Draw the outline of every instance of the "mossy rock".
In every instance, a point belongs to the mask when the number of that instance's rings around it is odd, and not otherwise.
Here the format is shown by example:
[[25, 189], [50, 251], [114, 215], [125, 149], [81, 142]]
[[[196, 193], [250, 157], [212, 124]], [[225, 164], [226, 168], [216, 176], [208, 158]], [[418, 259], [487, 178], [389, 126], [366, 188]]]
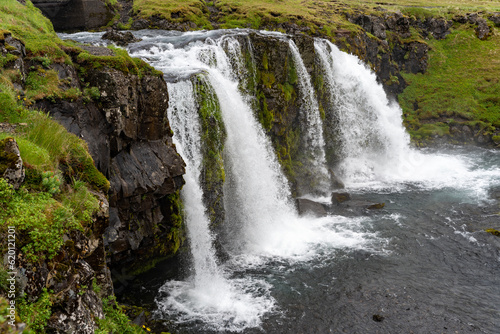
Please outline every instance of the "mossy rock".
[[500, 231], [493, 229], [486, 229], [485, 231], [495, 236], [500, 237]]

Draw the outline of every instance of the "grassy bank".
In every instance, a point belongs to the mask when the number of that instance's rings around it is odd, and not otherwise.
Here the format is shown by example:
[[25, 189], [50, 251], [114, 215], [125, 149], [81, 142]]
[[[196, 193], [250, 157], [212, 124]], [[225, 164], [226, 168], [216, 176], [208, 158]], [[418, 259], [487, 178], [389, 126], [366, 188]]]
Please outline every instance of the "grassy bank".
[[481, 122], [486, 130], [491, 127], [500, 128], [500, 36], [498, 28], [493, 36], [484, 41], [479, 40], [475, 35], [473, 28], [466, 25], [456, 25], [450, 35], [445, 39], [440, 41], [431, 39], [427, 42], [431, 48], [429, 60], [429, 68], [425, 74], [403, 74], [409, 85], [399, 97], [400, 103], [403, 110], [406, 124], [416, 139], [423, 138], [431, 132], [448, 131], [449, 125], [458, 122], [472, 125]]

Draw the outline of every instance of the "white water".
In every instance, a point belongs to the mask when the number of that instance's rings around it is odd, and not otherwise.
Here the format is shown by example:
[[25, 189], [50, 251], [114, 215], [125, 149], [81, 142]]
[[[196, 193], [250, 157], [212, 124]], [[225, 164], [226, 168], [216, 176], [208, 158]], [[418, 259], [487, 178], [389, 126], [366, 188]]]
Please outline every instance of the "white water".
[[[375, 74], [355, 56], [341, 51], [329, 41], [317, 39], [315, 43], [315, 50], [321, 61], [326, 84], [330, 92], [330, 101], [338, 123], [336, 130], [340, 133], [341, 161], [337, 167], [338, 172], [348, 187], [360, 189], [373, 188], [388, 188], [396, 190], [404, 184], [412, 183], [428, 188], [454, 187], [470, 190], [478, 196], [485, 195], [484, 181], [479, 181], [484, 175], [484, 171], [474, 171], [473, 164], [468, 158], [444, 153], [424, 153], [410, 147], [410, 139], [402, 123], [402, 112], [398, 104], [389, 101], [381, 85], [377, 83]], [[486, 171], [489, 175], [496, 171]]]
[[248, 326], [258, 326], [262, 315], [272, 309], [274, 303], [273, 299], [265, 295], [257, 296], [252, 295], [252, 290], [261, 285], [265, 288], [265, 284], [257, 281], [245, 280], [228, 280], [222, 269], [218, 266], [213, 245], [213, 239], [209, 227], [209, 220], [206, 214], [202, 198], [203, 194], [200, 184], [201, 163], [203, 159], [201, 151], [200, 134], [200, 126], [192, 83], [188, 80], [168, 85], [170, 101], [168, 111], [168, 116], [175, 134], [173, 138], [179, 152], [185, 160], [186, 164], [185, 184], [181, 193], [185, 211], [185, 219], [192, 257], [193, 273], [189, 280], [184, 282], [174, 281], [168, 282], [160, 289], [160, 293], [166, 293], [166, 297], [161, 299], [158, 305], [161, 312], [177, 316], [179, 322], [201, 319], [210, 326], [218, 328], [221, 322], [228, 324], [226, 329], [233, 330], [240, 330]]
[[[187, 165], [186, 183], [183, 192], [190, 243], [193, 257], [194, 277], [185, 282], [171, 281], [162, 286], [158, 300], [159, 311], [175, 317], [178, 322], [201, 320], [212, 329], [238, 331], [248, 327], [258, 327], [264, 313], [275, 311], [275, 301], [269, 294], [269, 287], [262, 280], [249, 278], [241, 279], [231, 278], [231, 272], [265, 264], [267, 261], [280, 258], [289, 261], [304, 261], [315, 256], [317, 251], [326, 248], [363, 247], [371, 239], [376, 237], [361, 227], [366, 218], [352, 220], [338, 217], [327, 217], [320, 219], [299, 217], [291, 200], [290, 190], [269, 140], [256, 119], [249, 103], [250, 98], [242, 93], [239, 87], [239, 77], [247, 75], [242, 65], [241, 47], [236, 39], [228, 35], [214, 40], [209, 38], [203, 43], [199, 41], [177, 48], [168, 43], [157, 43], [148, 50], [140, 50], [133, 55], [142, 57], [172, 77], [178, 77], [180, 82], [169, 85], [170, 104], [169, 111], [183, 111], [183, 116], [169, 115], [181, 155], [185, 157]], [[234, 243], [226, 245], [233, 258], [221, 269], [216, 263], [199, 183], [200, 164], [202, 160], [199, 148], [199, 126], [193, 89], [190, 82], [183, 79], [191, 73], [202, 73], [214, 91], [220, 106], [227, 135], [224, 156], [226, 179], [224, 190], [227, 228]]]
[[290, 39], [289, 44], [290, 49], [297, 73], [300, 94], [302, 98], [301, 108], [301, 112], [303, 128], [303, 138], [308, 155], [310, 166], [308, 166], [317, 177], [319, 182], [319, 190], [327, 193], [330, 187], [329, 176], [326, 166], [325, 146], [325, 142], [323, 134], [323, 125], [318, 104], [313, 87], [311, 83], [311, 78], [305, 66], [298, 49], [294, 42]]

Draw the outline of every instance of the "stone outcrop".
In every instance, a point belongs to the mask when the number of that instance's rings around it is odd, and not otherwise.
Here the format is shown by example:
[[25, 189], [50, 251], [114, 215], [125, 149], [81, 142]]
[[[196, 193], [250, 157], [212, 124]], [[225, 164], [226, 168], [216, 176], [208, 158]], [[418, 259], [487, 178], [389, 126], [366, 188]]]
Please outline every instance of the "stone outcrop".
[[33, 0], [32, 3], [41, 10], [43, 14], [51, 20], [55, 29], [59, 31], [84, 30], [93, 29], [106, 26], [113, 17], [113, 9], [103, 0]]
[[[476, 35], [479, 39], [484, 40], [491, 36], [493, 33], [493, 31], [488, 24], [487, 20], [481, 16], [477, 13], [469, 13], [465, 15], [458, 15], [453, 18], [454, 21], [458, 22], [463, 24], [468, 23], [476, 26], [475, 31]], [[493, 15], [488, 18], [493, 21], [498, 20], [496, 15]]]
[[[176, 194], [183, 184], [184, 164], [171, 141], [172, 134], [167, 117], [168, 95], [165, 82], [161, 76], [146, 74], [141, 77], [122, 72], [114, 68], [106, 67], [99, 70], [87, 69], [85, 77], [79, 77], [71, 66], [58, 65], [60, 76], [64, 78], [70, 77], [75, 84], [82, 82], [89, 86], [97, 88], [100, 93], [98, 100], [85, 103], [81, 101], [55, 101], [44, 100], [37, 103], [37, 107], [49, 112], [71, 132], [83, 138], [88, 144], [96, 166], [110, 181], [111, 185], [109, 196], [110, 206], [110, 224], [105, 234], [105, 241], [108, 248], [110, 267], [116, 265], [136, 271], [149, 265], [158, 259], [170, 256], [179, 248], [183, 234], [177, 221], [172, 221], [172, 214], [180, 214], [171, 210], [170, 196]], [[105, 48], [101, 49], [93, 47], [86, 49], [99, 55], [110, 51]], [[162, 247], [155, 247], [160, 240], [165, 243]]]
[[337, 205], [347, 201], [351, 200], [351, 196], [349, 193], [345, 192], [332, 192], [331, 198], [332, 204]]
[[[68, 49], [68, 53], [73, 59], [75, 65], [56, 63], [45, 65], [44, 70], [57, 73], [62, 89], [78, 89], [85, 92], [90, 86], [100, 93], [92, 98], [87, 94], [71, 101], [57, 98], [37, 100], [34, 107], [49, 113], [70, 131], [86, 141], [96, 166], [111, 182], [110, 194], [94, 193], [100, 200], [100, 210], [93, 218], [90, 235], [75, 230], [64, 236], [65, 245], [53, 260], [33, 263], [24, 258], [18, 258], [18, 280], [21, 289], [32, 301], [37, 299], [45, 288], [53, 290], [57, 300], [53, 300], [52, 315], [47, 326], [50, 331], [64, 333], [94, 333], [96, 319], [104, 317], [100, 297], [113, 295], [112, 276], [118, 276], [124, 272], [145, 270], [152, 267], [158, 260], [174, 255], [182, 244], [184, 235], [180, 207], [179, 190], [183, 183], [184, 163], [172, 143], [172, 134], [167, 117], [168, 95], [165, 82], [162, 75], [151, 71], [134, 74], [107, 66], [94, 67], [95, 63], [85, 64], [77, 59], [82, 50]], [[25, 80], [30, 70], [43, 67], [36, 59], [27, 59], [23, 43], [4, 32], [4, 38], [0, 43], [0, 52], [4, 55], [15, 55], [5, 68], [19, 70], [20, 75], [14, 86], [21, 95], [24, 91]], [[11, 137], [2, 142], [1, 155], [10, 158], [6, 170], [10, 179], [17, 185], [22, 181], [23, 170], [17, 146]], [[89, 51], [99, 55], [113, 55], [112, 51], [106, 48], [84, 47]], [[99, 296], [91, 287], [94, 281], [101, 287]], [[12, 172], [14, 177], [9, 176], [11, 167], [15, 167]]]
[[132, 33], [128, 31], [124, 32], [111, 29], [110, 30], [103, 34], [102, 39], [106, 39], [114, 42], [118, 45], [121, 46], [125, 46], [131, 43], [140, 41], [140, 39], [135, 38]]
[[15, 189], [19, 189], [25, 177], [25, 172], [22, 159], [20, 153], [18, 145], [15, 139], [9, 137], [2, 140], [0, 140], [0, 177], [6, 179], [8, 183], [12, 185]]
[[[63, 236], [65, 244], [55, 257], [50, 260], [42, 260], [34, 262], [18, 255], [16, 261], [16, 281], [19, 295], [24, 295], [30, 301], [36, 301], [42, 294], [45, 289], [51, 291], [52, 314], [45, 328], [47, 332], [62, 333], [74, 333], [93, 334], [97, 327], [96, 320], [104, 318], [103, 305], [100, 298], [113, 295], [113, 285], [110, 271], [106, 264], [106, 253], [102, 236], [108, 223], [108, 203], [106, 197], [101, 193], [94, 192], [100, 201], [100, 207], [98, 213], [94, 215], [89, 234], [85, 234], [77, 229]], [[93, 286], [99, 286], [100, 291], [96, 290]]]

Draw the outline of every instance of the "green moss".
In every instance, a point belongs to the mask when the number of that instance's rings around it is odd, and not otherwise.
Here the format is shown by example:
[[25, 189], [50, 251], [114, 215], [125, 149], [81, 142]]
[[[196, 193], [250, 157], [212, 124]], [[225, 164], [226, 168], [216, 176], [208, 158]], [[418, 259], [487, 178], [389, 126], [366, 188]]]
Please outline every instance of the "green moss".
[[49, 292], [44, 288], [42, 293], [35, 302], [28, 302], [24, 298], [17, 301], [16, 309], [18, 310], [20, 319], [27, 324], [27, 327], [23, 333], [43, 333], [51, 314], [51, 309], [52, 303]]
[[489, 233], [498, 237], [500, 237], [500, 231], [493, 229], [486, 229], [485, 231]]
[[450, 134], [449, 129], [449, 125], [445, 123], [439, 122], [434, 123], [430, 123], [421, 125], [418, 129], [414, 130], [409, 130], [411, 137], [417, 140], [427, 140], [435, 136], [442, 137]]
[[260, 104], [260, 108], [258, 113], [259, 121], [262, 125], [266, 131], [270, 131], [272, 129], [274, 122], [274, 116], [275, 118], [273, 111], [268, 109], [268, 108], [265, 96], [262, 93], [259, 97]]
[[18, 59], [18, 57], [9, 53], [4, 56], [5, 55], [0, 55], [0, 68], [5, 67], [8, 63], [17, 59]]
[[70, 152], [70, 157], [67, 161], [62, 161], [67, 169], [67, 174], [73, 177], [75, 177], [88, 183], [93, 186], [96, 190], [100, 190], [106, 193], [110, 187], [110, 183], [106, 178], [95, 166], [92, 158], [88, 152], [86, 145], [83, 144], [71, 147]]
[[294, 95], [295, 94], [296, 94], [294, 87], [295, 86], [293, 86], [287, 82], [283, 85], [280, 85], [280, 87], [284, 95], [285, 101], [288, 102], [292, 100]]
[[217, 98], [213, 90], [210, 85], [203, 76], [197, 76], [195, 83], [195, 87], [202, 132], [201, 137], [203, 159], [204, 173], [203, 181], [208, 190], [212, 189], [217, 184], [225, 181], [225, 173], [223, 161], [223, 156], [224, 142], [226, 135], [219, 103]]
[[261, 72], [261, 79], [262, 83], [268, 88], [271, 88], [274, 84], [276, 80], [274, 74], [271, 72], [263, 71], [265, 72]]
[[115, 297], [113, 296], [111, 297], [103, 298], [103, 309], [105, 317], [102, 319], [96, 319], [97, 324], [98, 322], [98, 327], [95, 332], [97, 334], [120, 333], [127, 334], [141, 334], [145, 333], [145, 330], [138, 326], [132, 323], [129, 318], [125, 314], [123, 306], [119, 305], [116, 301]]
[[268, 66], [268, 58], [266, 53], [264, 53], [262, 59], [262, 64], [263, 68], [267, 71], [269, 69]]
[[51, 62], [65, 62], [69, 57], [63, 52], [59, 46], [60, 40], [57, 36], [50, 21], [42, 15], [40, 10], [37, 8], [28, 0], [25, 7], [15, 0], [3, 0], [0, 5], [0, 26], [2, 26], [2, 38], [8, 31], [15, 37], [21, 39], [25, 44], [28, 56], [41, 56], [48, 57]]
[[133, 58], [128, 55], [127, 51], [119, 48], [110, 47], [116, 55], [112, 56], [99, 56], [93, 55], [85, 51], [79, 53], [76, 57], [76, 62], [80, 68], [80, 72], [85, 72], [85, 68], [101, 69], [105, 67], [113, 68], [122, 72], [137, 75], [140, 77], [147, 75], [162, 76], [163, 74], [139, 58]]

